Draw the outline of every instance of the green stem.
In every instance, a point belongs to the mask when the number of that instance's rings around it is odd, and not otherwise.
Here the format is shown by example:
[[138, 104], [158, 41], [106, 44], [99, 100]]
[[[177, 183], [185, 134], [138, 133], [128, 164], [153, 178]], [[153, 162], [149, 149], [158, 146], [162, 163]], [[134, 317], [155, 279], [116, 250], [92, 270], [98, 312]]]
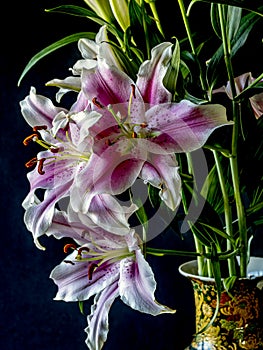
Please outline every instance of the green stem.
[[[201, 254], [195, 251], [195, 252], [186, 251], [178, 250], [165, 249], [157, 248], [152, 248], [147, 246], [146, 249], [146, 253], [152, 255], [161, 257], [166, 255], [179, 256], [196, 257], [194, 258], [200, 257], [207, 258], [211, 258], [211, 254], [209, 252], [207, 253], [204, 252]], [[229, 257], [234, 256], [235, 256], [237, 252], [235, 251], [225, 251], [227, 252], [218, 253], [217, 257], [218, 255], [219, 260], [224, 260]]]
[[[232, 216], [231, 208], [229, 204], [229, 200], [223, 171], [218, 154], [219, 153], [214, 150], [212, 151], [214, 156], [217, 171], [220, 185], [222, 193], [224, 206], [224, 212], [225, 218], [226, 232], [229, 236], [233, 237]], [[235, 261], [233, 257], [228, 259], [228, 263], [229, 275], [232, 276], [236, 275], [235, 265]], [[230, 250], [232, 249], [232, 245], [230, 241], [231, 240], [227, 240], [227, 249]]]
[[[188, 220], [188, 224], [193, 234], [195, 245], [196, 252], [198, 253], [197, 260], [198, 269], [198, 273], [201, 277], [202, 276], [204, 271], [204, 263], [205, 265], [204, 259], [202, 255], [204, 249], [203, 245], [197, 237], [194, 231], [192, 223]], [[193, 198], [197, 192], [197, 184], [195, 180], [194, 168], [191, 153], [186, 153], [187, 163], [188, 167], [188, 171], [193, 177]], [[188, 213], [188, 211], [185, 211], [186, 216]]]
[[197, 252], [181, 251], [177, 250], [161, 249], [156, 248], [146, 247], [146, 253], [149, 254], [157, 256], [173, 255], [178, 256], [196, 257], [195, 258], [199, 255]]
[[[207, 268], [206, 275], [209, 277], [214, 277], [213, 274], [212, 263], [210, 259], [208, 259], [207, 262], [206, 266]], [[211, 253], [211, 248], [210, 248], [206, 246], [205, 249], [205, 250], [207, 254]]]
[[223, 5], [218, 4], [219, 16], [222, 36], [225, 62], [233, 98], [232, 106], [233, 110], [233, 120], [234, 122], [232, 136], [232, 157], [230, 157], [230, 163], [231, 173], [234, 191], [237, 215], [239, 232], [240, 256], [240, 277], [247, 277], [247, 266], [248, 250], [247, 233], [245, 212], [242, 201], [239, 180], [239, 171], [238, 166], [237, 147], [240, 124], [240, 112], [239, 105], [234, 101], [236, 94], [236, 90], [233, 71], [231, 59], [231, 49], [228, 44], [226, 29], [223, 12]]

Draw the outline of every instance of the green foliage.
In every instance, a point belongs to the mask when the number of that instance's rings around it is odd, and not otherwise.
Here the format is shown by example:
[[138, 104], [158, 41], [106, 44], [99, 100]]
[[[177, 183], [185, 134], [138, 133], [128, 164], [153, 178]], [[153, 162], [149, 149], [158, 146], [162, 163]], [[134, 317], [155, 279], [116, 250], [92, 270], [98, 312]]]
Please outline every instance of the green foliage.
[[257, 14], [263, 16], [263, 10], [262, 1], [260, 0], [192, 0], [188, 8], [189, 13], [192, 7], [192, 6], [198, 2], [204, 2], [212, 4], [219, 4], [231, 6], [239, 7]]
[[74, 34], [73, 34], [62, 39], [54, 43], [43, 49], [31, 58], [30, 60], [24, 69], [19, 79], [18, 84], [19, 85], [24, 77], [31, 68], [40, 60], [46, 56], [64, 46], [78, 41], [79, 39], [84, 38], [93, 39], [93, 41], [95, 37], [95, 33], [89, 32], [82, 32]]
[[[228, 30], [228, 38], [229, 52], [231, 57], [234, 57], [240, 48], [246, 43], [248, 36], [255, 25], [260, 19], [258, 15], [254, 13], [249, 13], [237, 21], [238, 25], [237, 27], [236, 23], [233, 30]], [[222, 71], [224, 71], [224, 49], [222, 43], [209, 61], [206, 74], [209, 86], [210, 92], [221, 78]], [[218, 11], [214, 11], [213, 14], [214, 18], [218, 18]], [[231, 23], [235, 23], [235, 18], [232, 17]], [[225, 25], [227, 29], [227, 21], [225, 17]], [[217, 21], [219, 19], [215, 19], [213, 22]]]

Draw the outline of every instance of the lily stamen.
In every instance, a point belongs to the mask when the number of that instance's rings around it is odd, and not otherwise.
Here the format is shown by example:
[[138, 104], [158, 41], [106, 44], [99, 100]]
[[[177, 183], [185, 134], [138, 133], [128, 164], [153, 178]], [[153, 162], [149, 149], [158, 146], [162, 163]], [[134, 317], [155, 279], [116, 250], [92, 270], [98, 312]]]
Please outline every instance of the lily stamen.
[[26, 146], [32, 141], [37, 141], [38, 139], [38, 134], [34, 133], [30, 135], [23, 140], [23, 144]]
[[68, 243], [70, 244], [66, 244], [63, 249], [64, 253], [68, 253], [69, 249], [71, 249], [76, 250], [77, 248], [78, 247], [74, 244], [72, 243]]
[[58, 153], [60, 150], [61, 149], [57, 147], [55, 148], [56, 147], [51, 147], [50, 150], [52, 153]]
[[96, 97], [95, 96], [92, 100], [92, 103], [97, 107], [100, 109], [104, 108], [104, 106], [98, 101]]
[[92, 280], [92, 276], [95, 269], [96, 268], [99, 266], [95, 263], [91, 263], [88, 268], [88, 279], [91, 280]]
[[41, 130], [46, 130], [47, 128], [47, 126], [45, 125], [38, 125], [40, 126], [35, 126], [33, 127], [33, 131], [36, 131], [34, 132]]
[[148, 125], [148, 124], [144, 122], [140, 124], [141, 129], [142, 128], [146, 128]]
[[35, 157], [33, 158], [27, 162], [25, 164], [26, 168], [30, 168], [36, 164], [38, 160], [37, 157]]
[[38, 167], [38, 172], [40, 175], [44, 175], [45, 173], [45, 171], [43, 171], [43, 166], [44, 162], [46, 159], [47, 158], [43, 158], [38, 161], [39, 162]]
[[85, 251], [88, 253], [90, 250], [88, 247], [82, 247], [78, 249], [77, 252], [78, 252], [77, 255], [76, 259], [79, 260], [83, 259], [82, 258], [82, 252]]
[[131, 84], [132, 91], [131, 92], [132, 96], [135, 98], [136, 98], [135, 91], [135, 85], [133, 84]]

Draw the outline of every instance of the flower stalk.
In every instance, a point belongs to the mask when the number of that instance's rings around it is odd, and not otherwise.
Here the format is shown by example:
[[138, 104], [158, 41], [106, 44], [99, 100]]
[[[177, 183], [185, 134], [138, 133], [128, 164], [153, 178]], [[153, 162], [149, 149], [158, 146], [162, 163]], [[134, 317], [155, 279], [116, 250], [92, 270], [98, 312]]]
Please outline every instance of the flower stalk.
[[229, 160], [230, 160], [230, 164], [236, 207], [238, 223], [239, 234], [240, 240], [240, 277], [247, 277], [247, 265], [248, 261], [247, 250], [248, 249], [247, 242], [247, 238], [246, 217], [244, 207], [242, 201], [240, 189], [239, 177], [238, 158], [238, 151], [237, 146], [240, 127], [240, 109], [238, 103], [234, 101], [236, 94], [236, 90], [234, 77], [232, 64], [231, 59], [231, 48], [227, 37], [226, 28], [223, 12], [224, 5], [218, 4], [219, 16], [222, 38], [224, 53], [224, 58], [233, 98], [232, 104], [233, 120], [234, 122], [232, 134], [232, 138], [231, 151], [232, 155]]
[[[213, 152], [214, 157], [220, 185], [222, 193], [224, 206], [224, 213], [226, 229], [226, 233], [231, 237], [233, 237], [232, 217], [232, 213], [231, 208], [229, 202], [229, 198], [227, 190], [223, 171], [219, 156], [217, 151], [213, 150], [212, 152]], [[228, 264], [229, 276], [234, 276], [236, 275], [235, 262], [234, 258], [232, 257], [231, 256], [228, 260]], [[231, 243], [230, 240], [227, 240], [227, 249], [231, 250], [233, 248]]]

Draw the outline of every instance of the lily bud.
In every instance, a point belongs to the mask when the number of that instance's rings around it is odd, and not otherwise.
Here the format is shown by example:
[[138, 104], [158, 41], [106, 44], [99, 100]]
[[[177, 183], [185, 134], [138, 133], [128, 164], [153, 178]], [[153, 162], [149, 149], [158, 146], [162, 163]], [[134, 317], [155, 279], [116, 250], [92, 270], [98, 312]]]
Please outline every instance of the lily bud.
[[130, 20], [128, 6], [128, 1], [126, 0], [109, 0], [110, 6], [115, 18], [124, 32], [125, 32], [130, 25]]
[[84, 0], [87, 5], [100, 17], [107, 22], [111, 23], [114, 19], [114, 16], [109, 3], [109, 0]]

